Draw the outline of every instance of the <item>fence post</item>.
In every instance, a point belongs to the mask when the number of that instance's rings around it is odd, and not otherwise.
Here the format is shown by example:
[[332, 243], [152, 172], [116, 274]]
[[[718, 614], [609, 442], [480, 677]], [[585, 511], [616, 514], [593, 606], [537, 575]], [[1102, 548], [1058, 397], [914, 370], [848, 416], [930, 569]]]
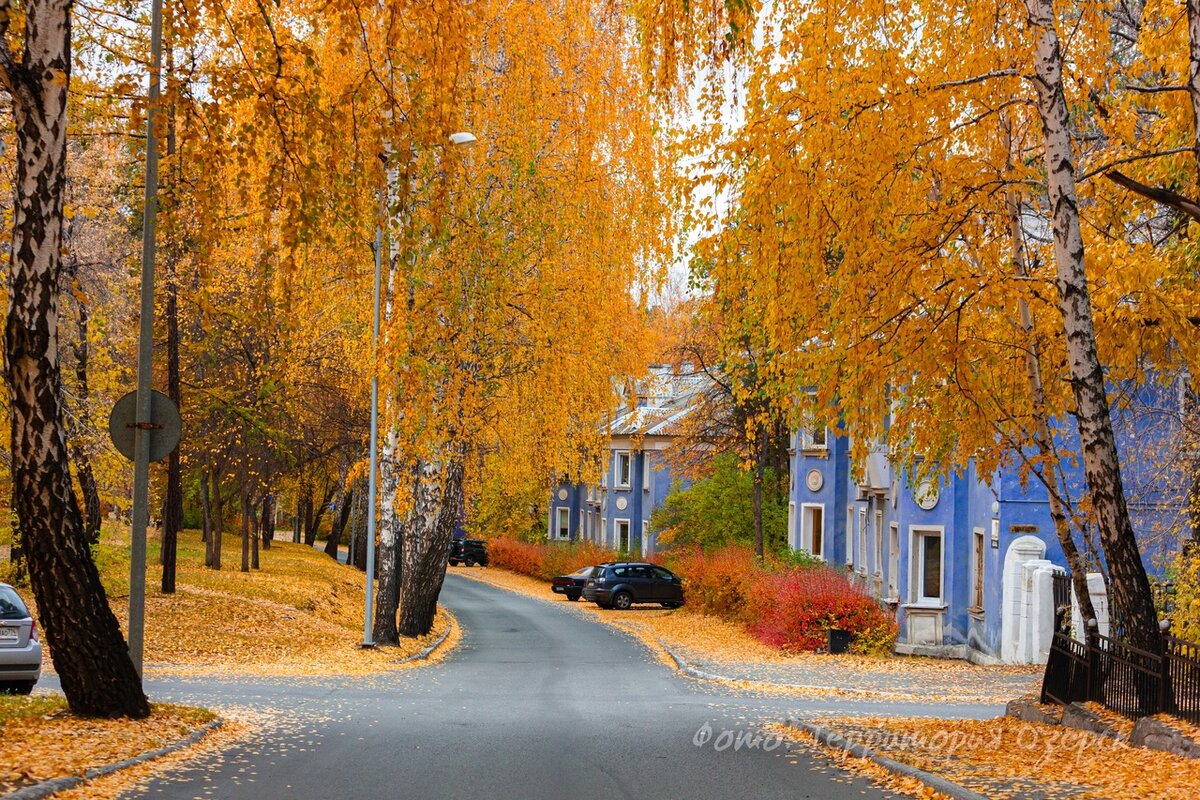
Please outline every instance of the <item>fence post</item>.
[[1156, 713], [1164, 713], [1170, 711], [1172, 693], [1171, 686], [1169, 647], [1169, 638], [1170, 622], [1163, 619], [1160, 623], [1162, 639], [1162, 647], [1158, 683], [1157, 701], [1158, 705]]
[[1087, 657], [1086, 664], [1085, 701], [1093, 701], [1098, 693], [1093, 682], [1098, 678], [1099, 666], [1098, 622], [1095, 618], [1087, 619], [1086, 646]]

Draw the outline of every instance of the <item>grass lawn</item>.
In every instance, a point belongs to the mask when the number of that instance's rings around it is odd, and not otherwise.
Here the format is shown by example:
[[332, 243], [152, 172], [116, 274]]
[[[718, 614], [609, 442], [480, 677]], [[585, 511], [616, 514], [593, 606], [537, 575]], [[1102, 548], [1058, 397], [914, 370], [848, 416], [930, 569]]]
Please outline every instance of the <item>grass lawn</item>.
[[[422, 639], [401, 641], [401, 647], [361, 650], [365, 579], [360, 571], [338, 563], [318, 550], [288, 542], [273, 542], [270, 550], [260, 550], [260, 571], [240, 572], [241, 538], [227, 534], [223, 543], [223, 570], [204, 568], [204, 546], [198, 531], [184, 531], [178, 544], [176, 594], [167, 596], [160, 592], [159, 539], [152, 534], [148, 543], [145, 654], [146, 672], [188, 672], [284, 676], [365, 674], [395, 668], [395, 661], [420, 651], [445, 631], [451, 620], [446, 612], [439, 611], [433, 634]], [[112, 609], [124, 627], [127, 614], [129, 571], [128, 529], [106, 524], [101, 541], [93, 550]]]
[[145, 720], [109, 720], [76, 717], [69, 712], [64, 699], [58, 696], [17, 697], [0, 695], [0, 796], [25, 786], [57, 777], [83, 774], [88, 770], [133, 757], [178, 741], [192, 731], [215, 718], [211, 712], [201, 709], [161, 704], [154, 704], [151, 717]]

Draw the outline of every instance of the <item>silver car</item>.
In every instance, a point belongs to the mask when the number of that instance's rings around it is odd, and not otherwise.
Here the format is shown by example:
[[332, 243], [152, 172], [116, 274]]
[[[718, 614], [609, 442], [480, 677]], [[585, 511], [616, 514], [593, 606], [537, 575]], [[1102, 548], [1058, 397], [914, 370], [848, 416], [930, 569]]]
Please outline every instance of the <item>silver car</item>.
[[36, 624], [26, 606], [12, 586], [0, 582], [0, 692], [7, 691], [23, 694], [30, 694], [41, 673], [42, 648], [38, 638]]

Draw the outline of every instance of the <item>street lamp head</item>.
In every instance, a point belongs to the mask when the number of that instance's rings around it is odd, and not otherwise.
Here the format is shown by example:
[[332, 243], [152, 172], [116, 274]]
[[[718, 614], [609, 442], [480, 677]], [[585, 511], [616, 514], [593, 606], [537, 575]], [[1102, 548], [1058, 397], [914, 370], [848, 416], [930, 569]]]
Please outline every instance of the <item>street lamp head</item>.
[[467, 145], [476, 142], [477, 140], [476, 136], [469, 132], [461, 131], [450, 134], [449, 139], [450, 143], [457, 146], [462, 145]]

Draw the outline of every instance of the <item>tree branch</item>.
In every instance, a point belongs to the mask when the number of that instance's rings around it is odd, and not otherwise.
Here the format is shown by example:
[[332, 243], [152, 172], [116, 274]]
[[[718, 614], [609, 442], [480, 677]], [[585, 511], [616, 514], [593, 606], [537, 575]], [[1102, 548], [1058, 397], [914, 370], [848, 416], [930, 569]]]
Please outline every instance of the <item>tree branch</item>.
[[1154, 201], [1174, 209], [1190, 217], [1195, 220], [1200, 221], [1200, 203], [1185, 197], [1169, 189], [1149, 186], [1133, 179], [1116, 170], [1109, 170], [1103, 173], [1105, 178], [1128, 190]]

